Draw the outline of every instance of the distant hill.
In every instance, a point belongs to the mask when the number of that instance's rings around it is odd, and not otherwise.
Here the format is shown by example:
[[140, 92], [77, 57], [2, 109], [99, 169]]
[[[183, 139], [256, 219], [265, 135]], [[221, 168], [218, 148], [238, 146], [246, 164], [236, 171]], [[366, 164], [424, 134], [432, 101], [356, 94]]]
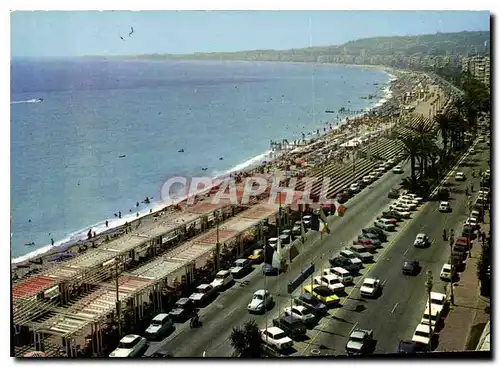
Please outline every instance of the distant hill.
[[176, 60], [186, 59], [207, 60], [241, 60], [264, 61], [315, 62], [325, 62], [384, 65], [390, 64], [394, 65], [399, 63], [391, 60], [412, 57], [428, 58], [450, 56], [466, 56], [476, 54], [490, 54], [490, 31], [468, 32], [442, 33], [414, 36], [376, 37], [351, 41], [339, 46], [331, 46], [313, 47], [285, 50], [259, 50], [231, 52], [198, 53], [181, 55], [167, 54], [120, 55], [120, 58], [149, 59]]

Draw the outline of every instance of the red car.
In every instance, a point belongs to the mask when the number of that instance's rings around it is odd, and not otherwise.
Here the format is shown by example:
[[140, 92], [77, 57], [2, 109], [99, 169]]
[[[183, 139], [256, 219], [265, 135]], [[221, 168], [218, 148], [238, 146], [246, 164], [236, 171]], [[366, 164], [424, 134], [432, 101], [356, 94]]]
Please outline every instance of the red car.
[[376, 219], [384, 219], [392, 224], [397, 225], [398, 221], [398, 219], [394, 218], [385, 218], [381, 216]]
[[471, 240], [470, 242], [469, 238], [462, 236], [463, 237], [459, 237], [456, 241], [456, 244], [459, 244], [465, 246], [471, 246]]
[[353, 241], [353, 245], [360, 245], [364, 247], [369, 252], [375, 252], [376, 248], [375, 247], [369, 239], [358, 239], [357, 241]]

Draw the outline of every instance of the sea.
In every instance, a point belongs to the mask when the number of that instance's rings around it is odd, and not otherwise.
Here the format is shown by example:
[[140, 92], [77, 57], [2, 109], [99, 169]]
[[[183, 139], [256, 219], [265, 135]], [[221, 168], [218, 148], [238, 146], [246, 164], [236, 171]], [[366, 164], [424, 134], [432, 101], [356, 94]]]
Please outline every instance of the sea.
[[[163, 206], [161, 188], [166, 179], [173, 176], [215, 176], [242, 169], [268, 158], [271, 140], [293, 140], [325, 128], [330, 124], [342, 123], [349, 114], [327, 113], [345, 107], [353, 115], [382, 104], [387, 98], [390, 75], [382, 70], [337, 65], [271, 62], [115, 60], [80, 58], [76, 59], [13, 59], [11, 65], [11, 262], [17, 263], [52, 249], [51, 238], [55, 248], [86, 237], [90, 228], [98, 233], [106, 229], [105, 220], [111, 228]], [[150, 197], [151, 204], [141, 202]], [[121, 211], [121, 220], [114, 215]]]

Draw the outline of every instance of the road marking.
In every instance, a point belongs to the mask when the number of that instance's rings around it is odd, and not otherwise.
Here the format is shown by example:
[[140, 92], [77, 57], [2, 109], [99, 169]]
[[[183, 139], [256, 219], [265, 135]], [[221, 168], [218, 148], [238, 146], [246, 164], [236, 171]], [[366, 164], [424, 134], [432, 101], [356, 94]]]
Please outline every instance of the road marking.
[[382, 283], [382, 287], [383, 286], [386, 284], [387, 280], [386, 278]]
[[395, 313], [394, 312], [397, 307], [399, 303], [396, 303], [391, 311], [391, 313]]
[[404, 253], [403, 255], [405, 256], [409, 250], [410, 248], [409, 246]]
[[358, 323], [356, 322], [354, 326], [352, 328], [349, 333], [350, 336], [351, 334], [355, 329], [357, 327]]

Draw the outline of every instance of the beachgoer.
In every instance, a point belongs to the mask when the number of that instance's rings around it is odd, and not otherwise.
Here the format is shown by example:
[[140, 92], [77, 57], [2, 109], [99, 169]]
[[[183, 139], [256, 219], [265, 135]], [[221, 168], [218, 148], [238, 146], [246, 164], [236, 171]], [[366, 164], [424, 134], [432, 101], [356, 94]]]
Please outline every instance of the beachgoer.
[[96, 236], [96, 232], [94, 230], [93, 235], [94, 239]]
[[118, 214], [116, 213], [113, 214], [115, 215], [113, 216], [118, 217]]
[[139, 205], [139, 202], [136, 202], [136, 207], [140, 206]]
[[31, 223], [31, 219], [29, 219], [28, 222]]
[[54, 246], [54, 240], [55, 239], [51, 238], [51, 245]]
[[121, 211], [119, 211], [118, 214], [118, 218], [121, 218], [122, 216]]
[[92, 228], [90, 228], [87, 234], [87, 238], [90, 239], [92, 236]]
[[107, 220], [106, 219], [105, 224], [105, 225], [107, 229], [109, 224]]

